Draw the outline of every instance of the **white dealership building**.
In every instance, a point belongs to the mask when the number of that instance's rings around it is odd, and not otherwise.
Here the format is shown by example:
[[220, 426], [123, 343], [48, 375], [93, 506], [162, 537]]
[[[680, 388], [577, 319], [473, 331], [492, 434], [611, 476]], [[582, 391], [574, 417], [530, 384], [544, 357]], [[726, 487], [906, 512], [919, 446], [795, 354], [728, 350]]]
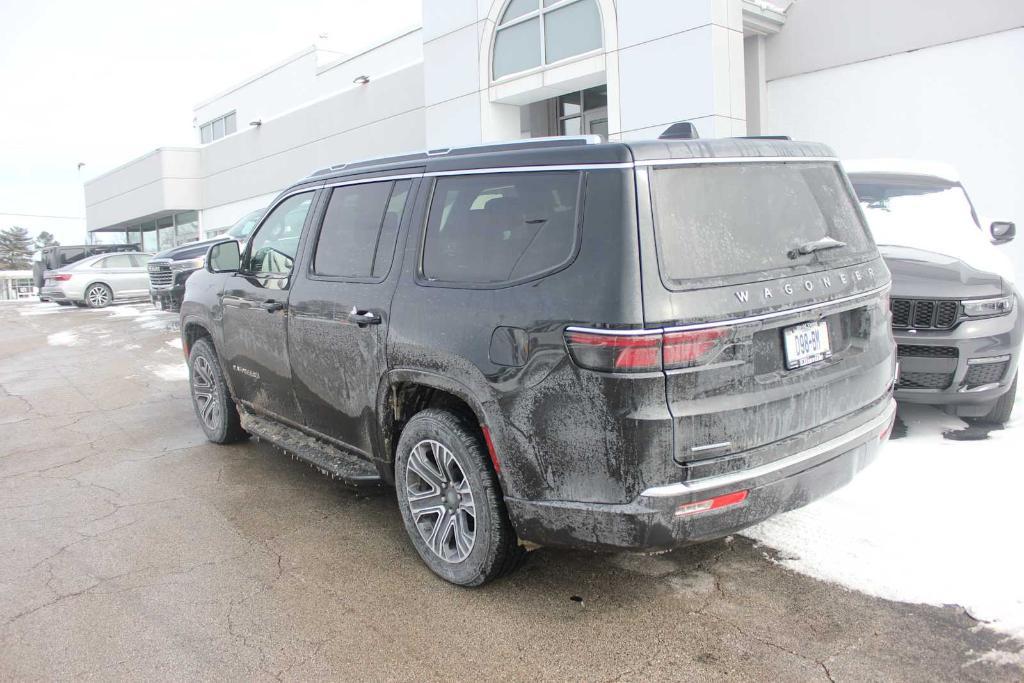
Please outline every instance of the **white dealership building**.
[[[195, 146], [159, 148], [89, 181], [84, 185], [90, 238], [138, 241], [151, 250], [215, 234], [248, 212], [266, 205], [279, 190], [318, 168], [369, 157], [527, 137], [588, 133], [619, 141], [655, 137], [673, 122], [692, 121], [702, 137], [778, 134], [828, 143], [844, 158], [899, 157], [942, 160], [956, 165], [983, 218], [1024, 221], [1024, 127], [1019, 123], [1024, 109], [1024, 2], [1017, 0], [434, 0], [423, 0], [423, 24], [361, 53], [343, 56], [311, 47], [195, 106]], [[1023, 263], [1021, 240], [1009, 246]]]

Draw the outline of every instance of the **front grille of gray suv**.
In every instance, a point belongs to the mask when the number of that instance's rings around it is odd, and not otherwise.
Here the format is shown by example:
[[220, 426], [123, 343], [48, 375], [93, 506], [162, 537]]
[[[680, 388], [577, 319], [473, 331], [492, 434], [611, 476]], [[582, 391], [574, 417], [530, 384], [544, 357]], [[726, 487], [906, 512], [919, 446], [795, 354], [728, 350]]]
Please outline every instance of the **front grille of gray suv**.
[[956, 323], [959, 316], [959, 305], [957, 301], [947, 300], [899, 299], [893, 298], [891, 302], [891, 309], [893, 317], [893, 327], [899, 329], [911, 328], [918, 329], [951, 329]]

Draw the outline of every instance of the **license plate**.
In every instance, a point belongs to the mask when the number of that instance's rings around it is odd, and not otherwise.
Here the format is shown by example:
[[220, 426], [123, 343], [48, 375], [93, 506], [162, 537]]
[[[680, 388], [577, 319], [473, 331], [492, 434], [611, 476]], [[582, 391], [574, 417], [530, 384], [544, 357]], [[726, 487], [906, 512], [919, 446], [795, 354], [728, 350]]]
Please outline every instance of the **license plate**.
[[164, 303], [162, 299], [156, 299], [154, 303], [156, 308], [159, 310], [163, 310], [164, 308]]
[[793, 369], [805, 366], [826, 359], [832, 355], [830, 346], [827, 322], [823, 320], [799, 325], [784, 329], [785, 361], [786, 369]]

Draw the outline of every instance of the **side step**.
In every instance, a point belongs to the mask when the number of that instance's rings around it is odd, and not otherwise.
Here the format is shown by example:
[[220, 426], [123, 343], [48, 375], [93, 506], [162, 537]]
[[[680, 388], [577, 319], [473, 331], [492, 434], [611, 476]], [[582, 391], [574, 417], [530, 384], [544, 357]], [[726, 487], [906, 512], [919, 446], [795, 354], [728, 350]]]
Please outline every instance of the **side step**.
[[242, 428], [258, 439], [266, 441], [286, 452], [293, 457], [303, 461], [318, 469], [321, 473], [341, 480], [350, 485], [363, 486], [380, 485], [382, 481], [377, 468], [368, 461], [293, 428], [243, 410], [239, 410]]

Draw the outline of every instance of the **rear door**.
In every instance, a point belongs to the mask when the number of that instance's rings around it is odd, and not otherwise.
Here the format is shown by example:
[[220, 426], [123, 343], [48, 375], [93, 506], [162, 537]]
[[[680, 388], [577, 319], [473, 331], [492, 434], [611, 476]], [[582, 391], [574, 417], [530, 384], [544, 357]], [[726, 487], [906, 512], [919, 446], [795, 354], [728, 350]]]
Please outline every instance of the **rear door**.
[[120, 299], [137, 297], [143, 295], [146, 291], [143, 285], [144, 276], [141, 276], [130, 255], [126, 254], [116, 254], [98, 259], [94, 267], [101, 273], [99, 277], [111, 287], [115, 298]]
[[749, 158], [725, 163], [720, 159], [668, 163], [641, 170], [641, 189], [651, 193], [653, 256], [644, 262], [646, 326], [665, 327], [663, 360], [666, 377], [666, 393], [674, 423], [675, 458], [695, 477], [748, 466], [788, 454], [787, 447], [760, 448], [802, 434], [824, 436], [830, 424], [884, 399], [892, 380], [892, 343], [883, 293], [890, 277], [866, 230], [848, 184], [837, 163], [829, 160], [763, 161]]
[[223, 356], [236, 396], [254, 409], [296, 422], [302, 418], [292, 390], [287, 340], [287, 312], [289, 292], [303, 228], [311, 212], [317, 193], [311, 189], [282, 197], [258, 228], [242, 255], [241, 269], [226, 281], [222, 296]]
[[419, 180], [406, 178], [395, 180], [367, 180], [326, 188], [323, 205], [305, 250], [303, 273], [295, 278], [288, 312], [289, 352], [293, 384], [305, 425], [371, 457], [374, 447], [372, 436], [376, 430], [375, 407], [378, 381], [386, 367], [386, 343], [391, 300], [397, 283], [400, 268], [393, 266], [400, 227], [413, 202], [413, 194]]

